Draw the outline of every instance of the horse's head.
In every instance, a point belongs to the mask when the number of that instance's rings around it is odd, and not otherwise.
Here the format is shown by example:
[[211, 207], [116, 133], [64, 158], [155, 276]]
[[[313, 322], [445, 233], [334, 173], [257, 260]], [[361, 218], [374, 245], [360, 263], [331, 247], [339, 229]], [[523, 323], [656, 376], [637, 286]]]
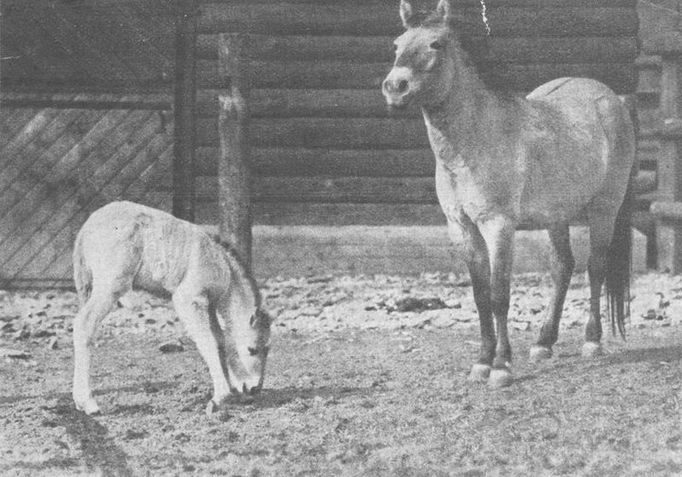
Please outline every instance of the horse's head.
[[406, 31], [395, 40], [395, 61], [392, 69], [382, 84], [383, 93], [389, 106], [399, 108], [404, 107], [411, 103], [422, 105], [439, 104], [452, 86], [455, 73], [455, 65], [453, 51], [455, 38], [449, 22], [450, 16], [450, 8], [448, 0], [440, 0], [435, 12], [426, 15], [420, 11], [415, 11], [408, 0], [400, 0], [400, 15]]
[[400, 15], [406, 31], [395, 40], [395, 61], [393, 67], [382, 84], [382, 90], [388, 105], [397, 108], [404, 107], [411, 103], [426, 107], [438, 106], [444, 102], [456, 87], [465, 92], [473, 86], [480, 86], [479, 79], [487, 87], [494, 90], [504, 89], [505, 84], [499, 76], [499, 61], [493, 61], [488, 51], [487, 30], [487, 19], [479, 16], [457, 15], [451, 11], [450, 0], [439, 0], [435, 11], [424, 11], [413, 7], [409, 0], [400, 0]]
[[218, 318], [224, 337], [224, 349], [223, 364], [227, 374], [227, 378], [232, 392], [240, 394], [256, 394], [262, 387], [270, 343], [270, 331], [272, 319], [262, 308], [260, 293], [254, 279], [230, 245], [221, 244], [230, 267], [227, 290], [217, 302], [213, 312], [218, 311]]
[[254, 394], [260, 391], [263, 385], [265, 370], [270, 344], [270, 328], [272, 320], [266, 312], [257, 308], [248, 318], [244, 315], [232, 313], [233, 320], [229, 338], [233, 346], [227, 348], [226, 365], [228, 379], [232, 392], [242, 394]]

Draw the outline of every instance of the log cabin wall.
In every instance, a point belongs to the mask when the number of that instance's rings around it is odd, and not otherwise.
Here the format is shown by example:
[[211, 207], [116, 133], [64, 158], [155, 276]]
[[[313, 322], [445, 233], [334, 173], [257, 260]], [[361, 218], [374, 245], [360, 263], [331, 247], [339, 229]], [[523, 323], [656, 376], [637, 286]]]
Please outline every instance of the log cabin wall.
[[89, 214], [98, 207], [121, 198], [169, 209], [172, 199], [173, 129], [172, 95], [174, 63], [174, 9], [170, 0], [89, 0], [85, 1], [37, 0], [3, 0], [0, 9], [0, 225], [0, 287], [38, 287], [72, 283], [71, 252], [76, 233]]
[[[221, 2], [201, 0], [198, 22], [198, 82], [197, 219], [203, 223], [216, 222], [218, 198], [216, 173], [219, 151], [217, 95], [228, 86], [218, 72], [218, 34], [237, 31], [248, 34], [243, 52], [247, 59], [250, 119], [249, 138], [254, 179], [253, 190], [255, 224], [274, 225], [439, 225], [445, 222], [437, 204], [433, 179], [434, 165], [420, 112], [414, 109], [395, 117], [387, 114], [379, 86], [393, 59], [392, 40], [403, 31], [394, 0], [240, 0]], [[528, 91], [546, 81], [564, 75], [588, 76], [604, 81], [621, 94], [633, 93], [637, 84], [638, 18], [634, 0], [509, 0], [504, 2], [488, 1], [488, 16], [492, 31], [492, 48], [497, 57], [509, 61], [508, 81], [519, 92]], [[480, 1], [454, 0], [454, 5], [464, 14], [480, 18]]]
[[[218, 70], [218, 34], [243, 31], [250, 36], [245, 51], [250, 71], [251, 159], [255, 174], [255, 223], [263, 225], [440, 225], [445, 222], [436, 202], [433, 181], [433, 161], [419, 112], [412, 109], [395, 118], [387, 116], [379, 86], [392, 61], [392, 39], [402, 31], [395, 0], [236, 0], [223, 2], [198, 0], [197, 11], [197, 96], [198, 146], [196, 152], [197, 221], [217, 225], [218, 95], [229, 86]], [[95, 205], [125, 197], [172, 211], [173, 187], [172, 167], [174, 35], [176, 13], [175, 0], [4, 0], [0, 6], [0, 49], [3, 57], [0, 70], [0, 163], [21, 167], [21, 176], [11, 167], [0, 170], [0, 179], [31, 201], [14, 197], [0, 214], [0, 242], [9, 245], [11, 266], [0, 276], [5, 286], [37, 285], [70, 282], [70, 247], [76, 230]], [[639, 152], [643, 167], [654, 172], [658, 143], [646, 135], [650, 124], [658, 121], [659, 59], [643, 56], [633, 68], [638, 51], [636, 2], [629, 0], [486, 0], [493, 33], [492, 46], [498, 56], [510, 60], [509, 79], [521, 92], [562, 74], [595, 76], [626, 95], [637, 85], [642, 129]], [[323, 258], [332, 270], [348, 251], [347, 243], [365, 240], [346, 230], [335, 243], [335, 259]], [[428, 260], [409, 244], [401, 260], [415, 270]], [[384, 257], [366, 258], [375, 251], [368, 243], [352, 249], [381, 268], [388, 264]], [[457, 7], [476, 17], [479, 0], [453, 0]], [[409, 242], [407, 229], [395, 227], [392, 242]], [[256, 247], [276, 245], [281, 239], [273, 235]], [[310, 238], [295, 232], [298, 242]], [[58, 199], [59, 190], [69, 194]]]

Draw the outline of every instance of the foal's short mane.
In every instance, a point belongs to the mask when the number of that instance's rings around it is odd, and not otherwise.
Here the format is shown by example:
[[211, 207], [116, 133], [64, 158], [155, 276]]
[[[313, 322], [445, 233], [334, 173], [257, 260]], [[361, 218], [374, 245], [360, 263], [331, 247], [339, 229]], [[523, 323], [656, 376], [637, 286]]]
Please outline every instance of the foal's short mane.
[[221, 240], [217, 237], [213, 237], [215, 242], [220, 245], [228, 258], [232, 263], [243, 278], [245, 278], [250, 290], [254, 296], [256, 308], [260, 310], [261, 304], [261, 295], [255, 279], [252, 274], [244, 264], [245, 263], [232, 244]]
[[[495, 58], [490, 47], [490, 37], [480, 16], [475, 17], [458, 15], [447, 19], [447, 25], [456, 35], [457, 42], [466, 63], [474, 68], [479, 77], [483, 82], [487, 89], [503, 97], [510, 96], [513, 91], [511, 83], [507, 77], [509, 66], [505, 61]], [[408, 27], [438, 27], [445, 26], [446, 22], [440, 14], [432, 10], [416, 10], [408, 23]]]

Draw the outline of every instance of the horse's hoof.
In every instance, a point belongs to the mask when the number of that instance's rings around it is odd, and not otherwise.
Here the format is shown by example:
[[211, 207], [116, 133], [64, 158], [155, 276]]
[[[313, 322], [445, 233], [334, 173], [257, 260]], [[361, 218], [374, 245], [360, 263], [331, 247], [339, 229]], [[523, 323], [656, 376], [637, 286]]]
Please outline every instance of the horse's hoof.
[[512, 374], [510, 369], [505, 367], [506, 368], [493, 368], [490, 373], [488, 381], [488, 385], [493, 388], [499, 388], [506, 387], [512, 384], [513, 379]]
[[77, 410], [81, 411], [90, 416], [95, 415], [100, 415], [101, 412], [96, 402], [93, 398], [89, 398], [84, 400], [74, 400], [75, 404]]
[[592, 342], [588, 341], [583, 344], [582, 350], [582, 356], [585, 358], [592, 358], [602, 356], [604, 352], [601, 344], [597, 342]]
[[211, 416], [220, 411], [221, 408], [219, 404], [215, 403], [213, 400], [209, 400], [209, 401], [206, 406], [205, 412], [207, 416]]
[[530, 350], [530, 360], [533, 362], [539, 362], [551, 358], [553, 354], [551, 348], [539, 345], [533, 345]]
[[473, 382], [485, 382], [488, 378], [490, 374], [491, 370], [491, 366], [486, 364], [477, 363], [472, 366], [471, 371], [468, 377], [468, 381]]

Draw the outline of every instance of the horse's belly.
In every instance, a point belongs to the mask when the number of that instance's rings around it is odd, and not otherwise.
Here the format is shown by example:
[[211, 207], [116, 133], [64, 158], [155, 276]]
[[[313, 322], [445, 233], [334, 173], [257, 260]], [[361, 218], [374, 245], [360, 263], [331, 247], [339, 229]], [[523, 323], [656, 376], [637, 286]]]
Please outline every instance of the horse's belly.
[[[520, 211], [520, 220], [525, 223], [540, 225], [568, 221], [574, 218], [579, 214], [598, 192], [603, 181], [603, 175], [598, 167], [585, 167], [585, 171], [573, 174], [557, 174], [548, 178], [534, 179], [531, 175], [521, 196]], [[587, 171], [592, 171], [591, 175]]]

